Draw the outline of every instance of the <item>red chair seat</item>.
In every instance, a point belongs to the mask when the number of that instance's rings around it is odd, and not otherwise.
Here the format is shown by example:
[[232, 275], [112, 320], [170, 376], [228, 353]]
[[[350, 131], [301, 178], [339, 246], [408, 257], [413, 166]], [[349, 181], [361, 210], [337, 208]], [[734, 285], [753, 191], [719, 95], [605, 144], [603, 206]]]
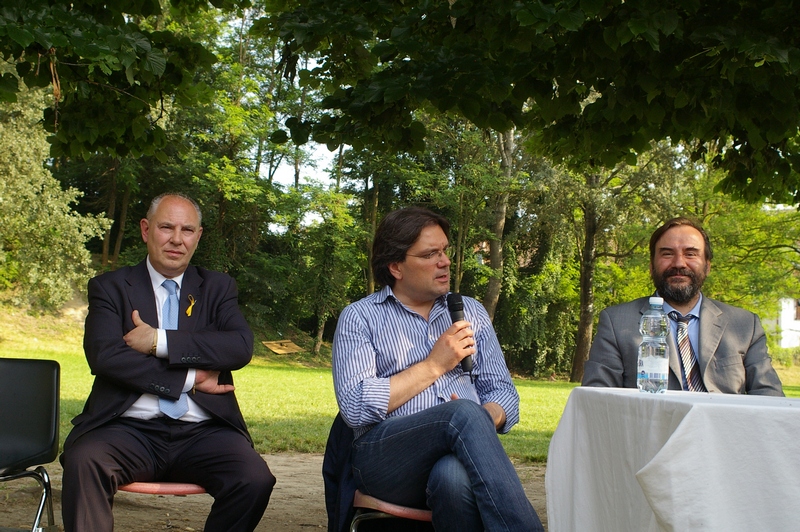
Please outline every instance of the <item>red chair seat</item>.
[[407, 519], [424, 522], [432, 522], [432, 512], [429, 510], [407, 507], [387, 502], [365, 494], [356, 489], [353, 504], [356, 512], [351, 524], [350, 532], [357, 532], [359, 524], [363, 521], [380, 518], [398, 518]]
[[181, 496], [186, 495], [207, 493], [204, 488], [196, 484], [172, 482], [134, 482], [117, 488], [122, 491], [137, 493], [160, 495], [176, 495]]

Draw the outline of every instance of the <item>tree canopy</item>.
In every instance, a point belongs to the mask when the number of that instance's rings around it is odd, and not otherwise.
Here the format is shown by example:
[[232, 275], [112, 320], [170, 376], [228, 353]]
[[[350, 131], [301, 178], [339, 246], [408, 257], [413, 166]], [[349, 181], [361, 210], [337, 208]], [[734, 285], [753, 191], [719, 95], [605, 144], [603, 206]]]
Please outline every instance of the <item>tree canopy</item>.
[[272, 2], [273, 12], [254, 25], [254, 31], [277, 34], [285, 41], [284, 65], [289, 76], [296, 71], [297, 53], [314, 53], [320, 58], [312, 67], [296, 72], [302, 83], [321, 88], [327, 96], [322, 105], [329, 111], [316, 121], [294, 121], [287, 124], [295, 136], [307, 135], [332, 147], [342, 142], [358, 145], [367, 143], [397, 150], [423, 149], [426, 128], [414, 118], [414, 111], [427, 102], [442, 111], [454, 110], [481, 127], [505, 131], [514, 126], [537, 131], [540, 149], [559, 161], [610, 167], [623, 160], [633, 165], [636, 155], [648, 149], [651, 141], [666, 139], [689, 142], [698, 158], [714, 145], [715, 164], [727, 172], [721, 187], [753, 201], [769, 198], [785, 202], [800, 200], [800, 154], [797, 147], [800, 89], [800, 15], [791, 2], [783, 0], [769, 4], [745, 0], [613, 0], [487, 1], [479, 0], [418, 1], [302, 0]]
[[[338, 310], [375, 289], [369, 268], [372, 237], [381, 217], [400, 206], [425, 205], [450, 218], [454, 259], [452, 288], [482, 301], [492, 317], [507, 360], [514, 370], [534, 375], [576, 369], [590, 341], [596, 309], [651, 292], [643, 244], [661, 220], [684, 213], [700, 219], [710, 231], [717, 256], [706, 294], [774, 317], [777, 298], [797, 295], [798, 210], [765, 209], [758, 199], [796, 200], [797, 64], [795, 15], [784, 2], [757, 9], [754, 2], [556, 1], [391, 0], [323, 2], [314, 0], [122, 0], [112, 5], [98, 0], [10, 0], [0, 5], [0, 145], [0, 173], [9, 177], [0, 183], [0, 286], [55, 308], [92, 272], [140, 262], [146, 252], [136, 227], [153, 195], [178, 189], [196, 198], [203, 209], [205, 231], [194, 263], [230, 273], [240, 283], [239, 301], [253, 328], [272, 340], [298, 327], [316, 336], [316, 349], [330, 336]], [[340, 147], [326, 185], [309, 177], [309, 138]], [[288, 165], [294, 173], [291, 185], [275, 180], [277, 169]], [[748, 198], [750, 206], [720, 189]]]
[[[162, 155], [167, 141], [164, 131], [164, 109], [174, 102], [183, 105], [211, 97], [208, 87], [196, 79], [196, 73], [209, 68], [217, 59], [205, 47], [182, 32], [178, 22], [190, 14], [211, 7], [207, 0], [172, 0], [168, 5], [174, 25], [165, 28], [159, 0], [120, 0], [112, 2], [97, 0], [62, 1], [58, 0], [6, 0], [0, 8], [0, 56], [6, 62], [15, 64], [17, 74], [28, 87], [52, 87], [52, 103], [44, 112], [44, 127], [50, 133], [51, 155], [87, 158], [96, 153], [118, 156]], [[18, 80], [14, 74], [7, 72], [0, 77], [0, 101], [14, 102], [18, 91]], [[229, 8], [248, 3], [247, 0], [212, 0], [216, 7]]]
[[[727, 172], [720, 187], [752, 201], [767, 199], [786, 202], [800, 201], [800, 155], [796, 138], [800, 115], [800, 16], [791, 1], [781, 0], [766, 6], [752, 0], [551, 0], [345, 1], [305, 0], [171, 0], [69, 1], [63, 0], [9, 0], [0, 9], [0, 52], [30, 87], [51, 86], [54, 100], [43, 116], [54, 156], [87, 157], [97, 152], [115, 156], [162, 155], [168, 140], [164, 131], [165, 109], [214, 97], [198, 76], [216, 61], [206, 45], [187, 34], [181, 24], [211, 7], [234, 13], [252, 4], [266, 14], [251, 25], [252, 35], [280, 38], [283, 44], [282, 70], [289, 78], [297, 74], [303, 87], [322, 90], [324, 114], [297, 112], [285, 122], [290, 134], [276, 130], [273, 141], [291, 138], [298, 144], [310, 138], [334, 148], [342, 143], [404, 151], [423, 150], [427, 130], [414, 114], [423, 104], [460, 114], [481, 128], [506, 131], [513, 127], [536, 132], [540, 151], [560, 162], [611, 167], [623, 160], [629, 164], [655, 140], [685, 141], [699, 158], [711, 151], [717, 155], [713, 163]], [[13, 73], [0, 76], [0, 100], [12, 101], [17, 89]], [[316, 58], [304, 66], [301, 56]]]

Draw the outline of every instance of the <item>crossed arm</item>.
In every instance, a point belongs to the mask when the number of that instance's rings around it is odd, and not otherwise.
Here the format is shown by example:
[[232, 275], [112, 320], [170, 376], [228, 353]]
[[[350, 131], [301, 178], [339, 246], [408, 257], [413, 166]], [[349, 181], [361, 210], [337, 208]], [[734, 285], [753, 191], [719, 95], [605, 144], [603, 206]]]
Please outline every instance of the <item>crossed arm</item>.
[[[130, 348], [146, 355], [156, 356], [151, 351], [157, 337], [157, 328], [152, 327], [141, 319], [138, 310], [133, 310], [132, 315], [132, 320], [135, 327], [123, 336], [123, 339]], [[195, 368], [194, 387], [195, 391], [211, 394], [222, 394], [234, 391], [235, 387], [231, 384], [219, 384], [220, 371], [212, 370], [206, 370]]]
[[118, 283], [100, 282], [97, 277], [89, 282], [89, 313], [87, 317], [84, 347], [92, 373], [118, 385], [141, 393], [153, 393], [155, 383], [158, 389], [172, 390], [165, 397], [177, 398], [186, 381], [190, 368], [195, 370], [195, 389], [204, 393], [221, 394], [233, 390], [232, 384], [223, 382], [230, 371], [241, 368], [249, 362], [252, 356], [252, 333], [238, 308], [236, 288], [233, 280], [226, 276], [228, 283], [215, 282], [213, 287], [206, 286], [206, 314], [194, 316], [200, 320], [194, 330], [167, 331], [169, 354], [166, 359], [149, 355], [156, 328], [141, 319], [140, 310], [132, 308], [125, 288]]

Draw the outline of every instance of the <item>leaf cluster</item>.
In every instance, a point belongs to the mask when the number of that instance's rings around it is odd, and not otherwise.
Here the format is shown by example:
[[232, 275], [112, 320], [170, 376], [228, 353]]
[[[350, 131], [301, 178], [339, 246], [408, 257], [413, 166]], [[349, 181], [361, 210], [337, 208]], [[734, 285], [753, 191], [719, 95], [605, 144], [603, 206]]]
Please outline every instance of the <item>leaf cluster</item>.
[[[17, 76], [29, 87], [51, 87], [52, 100], [43, 117], [46, 130], [50, 133], [51, 155], [87, 158], [96, 152], [114, 157], [154, 155], [162, 157], [167, 140], [161, 120], [168, 99], [184, 105], [210, 97], [206, 84], [196, 82], [197, 73], [209, 68], [217, 60], [206, 48], [177, 29], [162, 29], [163, 19], [161, 5], [157, 0], [123, 0], [118, 2], [27, 0], [5, 1], [0, 11], [0, 57], [15, 66], [15, 73], [6, 72], [0, 79], [0, 101], [14, 102], [18, 91]], [[197, 0], [177, 0], [172, 3], [174, 16], [209, 7], [208, 2]], [[229, 8], [242, 3], [225, 0], [216, 4]]]
[[271, 32], [284, 40], [284, 60], [290, 73], [299, 52], [318, 54], [316, 66], [300, 72], [301, 82], [320, 87], [328, 95], [322, 105], [329, 111], [316, 122], [295, 123], [289, 127], [303, 127], [312, 139], [334, 146], [342, 142], [402, 151], [423, 150], [426, 128], [412, 116], [426, 102], [441, 111], [456, 111], [483, 129], [530, 128], [538, 133], [537, 147], [557, 160], [578, 166], [595, 165], [609, 168], [622, 161], [635, 165], [637, 155], [647, 151], [652, 140], [691, 141], [696, 157], [704, 157], [709, 145], [717, 147], [713, 163], [727, 172], [721, 188], [753, 201], [765, 198], [798, 200], [800, 159], [795, 140], [800, 119], [800, 16], [789, 0], [766, 5], [756, 1], [638, 0], [540, 0], [375, 1], [371, 2], [305, 0], [282, 4], [252, 28], [257, 32]]
[[45, 136], [39, 125], [37, 116], [42, 97], [42, 91], [29, 91], [16, 103], [0, 103], [0, 168], [4, 177], [0, 182], [0, 286], [18, 288], [16, 302], [50, 310], [59, 308], [63, 303], [71, 299], [77, 286], [83, 286], [93, 271], [90, 265], [90, 256], [85, 246], [87, 241], [101, 234], [110, 225], [102, 216], [77, 214], [72, 208], [82, 193], [73, 187], [64, 190], [42, 163], [48, 154]]

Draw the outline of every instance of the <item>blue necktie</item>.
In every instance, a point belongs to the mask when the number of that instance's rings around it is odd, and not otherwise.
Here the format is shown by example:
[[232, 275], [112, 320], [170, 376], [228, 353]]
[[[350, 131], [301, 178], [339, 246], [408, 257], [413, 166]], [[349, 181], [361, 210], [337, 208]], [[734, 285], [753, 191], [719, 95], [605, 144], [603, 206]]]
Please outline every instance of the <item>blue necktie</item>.
[[[162, 284], [169, 294], [162, 308], [162, 328], [166, 330], [176, 330], [178, 327], [178, 319], [179, 301], [177, 295], [177, 283], [173, 280], [167, 279]], [[159, 397], [159, 409], [166, 415], [174, 419], [178, 419], [184, 415], [188, 410], [188, 398], [186, 393], [182, 393], [179, 399], [175, 400]]]

